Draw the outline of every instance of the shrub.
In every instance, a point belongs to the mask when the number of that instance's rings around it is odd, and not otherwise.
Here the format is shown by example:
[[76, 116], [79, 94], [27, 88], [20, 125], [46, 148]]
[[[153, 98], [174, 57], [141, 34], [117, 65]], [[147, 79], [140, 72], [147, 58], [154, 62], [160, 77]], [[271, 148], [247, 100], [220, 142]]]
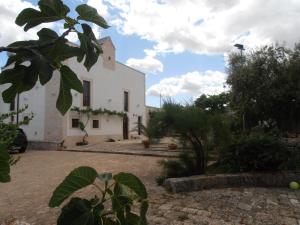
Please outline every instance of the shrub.
[[198, 174], [198, 173], [195, 156], [191, 153], [183, 152], [179, 155], [179, 159], [173, 159], [163, 160], [159, 162], [163, 169], [162, 174], [158, 177], [156, 179], [157, 184], [159, 185], [163, 184], [164, 180], [168, 178], [172, 178], [190, 176]]
[[298, 155], [299, 157], [300, 152], [293, 152], [286, 147], [285, 143], [281, 141], [278, 137], [273, 136], [269, 134], [261, 133], [251, 133], [248, 135], [242, 135], [234, 139], [233, 142], [226, 153], [224, 155], [223, 163], [227, 164], [233, 172], [261, 171], [275, 171], [283, 169], [292, 169], [296, 168], [296, 163], [292, 160]]
[[[127, 224], [134, 225], [147, 225], [147, 220], [146, 215], [148, 208], [147, 191], [144, 185], [139, 178], [132, 174], [122, 172], [113, 176], [111, 173], [105, 173], [99, 174], [94, 168], [84, 166], [74, 169], [54, 191], [49, 202], [49, 207], [58, 207], [67, 200], [69, 201], [62, 208], [59, 216], [57, 222], [58, 225], [84, 224], [89, 225], [123, 225]], [[71, 196], [76, 192], [88, 186], [94, 186], [98, 192], [93, 198], [87, 199]]]

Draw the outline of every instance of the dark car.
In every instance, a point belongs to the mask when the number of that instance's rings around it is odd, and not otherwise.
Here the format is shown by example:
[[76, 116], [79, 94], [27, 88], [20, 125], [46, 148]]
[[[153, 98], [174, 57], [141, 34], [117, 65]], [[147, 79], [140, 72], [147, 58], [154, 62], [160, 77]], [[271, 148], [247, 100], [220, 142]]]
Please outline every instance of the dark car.
[[24, 131], [20, 128], [18, 128], [18, 134], [13, 143], [12, 148], [13, 151], [18, 151], [20, 153], [24, 153], [26, 151], [28, 144], [27, 136], [26, 135]]

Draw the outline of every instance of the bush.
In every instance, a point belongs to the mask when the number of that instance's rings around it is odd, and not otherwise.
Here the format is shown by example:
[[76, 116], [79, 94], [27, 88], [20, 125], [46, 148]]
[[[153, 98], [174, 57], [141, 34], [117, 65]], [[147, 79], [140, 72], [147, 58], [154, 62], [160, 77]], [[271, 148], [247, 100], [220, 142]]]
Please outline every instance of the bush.
[[248, 135], [242, 135], [236, 138], [231, 145], [228, 150], [224, 155], [223, 163], [228, 165], [233, 172], [263, 171], [275, 171], [285, 169], [296, 169], [298, 164], [295, 159], [299, 158], [300, 152], [298, 151], [293, 151], [287, 148], [284, 142], [283, 142], [277, 137], [275, 137], [269, 134], [259, 133], [252, 133]]
[[163, 160], [159, 162], [163, 169], [162, 174], [158, 177], [156, 179], [157, 184], [159, 185], [163, 184], [164, 180], [168, 178], [172, 178], [190, 176], [198, 174], [198, 173], [195, 156], [191, 153], [183, 152], [179, 155], [179, 159], [175, 159]]

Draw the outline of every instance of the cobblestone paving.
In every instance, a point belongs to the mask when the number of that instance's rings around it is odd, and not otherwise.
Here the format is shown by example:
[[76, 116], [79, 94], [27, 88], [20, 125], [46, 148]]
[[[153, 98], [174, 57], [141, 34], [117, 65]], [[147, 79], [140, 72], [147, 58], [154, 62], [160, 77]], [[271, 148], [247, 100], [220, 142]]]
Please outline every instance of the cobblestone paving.
[[[265, 225], [300, 225], [300, 191], [294, 191], [287, 189], [242, 188], [211, 190], [181, 194], [170, 194], [155, 185], [155, 177], [160, 173], [156, 162], [160, 159], [156, 157], [150, 157], [104, 154], [68, 152], [40, 151], [29, 151], [22, 155], [21, 161], [12, 169], [12, 182], [5, 184], [0, 184], [0, 225], [54, 225], [60, 209], [49, 209], [47, 205], [52, 192], [57, 185], [73, 168], [83, 165], [93, 166], [99, 171], [113, 172], [126, 171], [134, 173], [144, 181], [148, 189], [150, 197], [150, 207], [148, 216], [150, 225], [162, 224], [171, 225], [234, 225], [238, 224]], [[88, 189], [79, 195], [93, 196], [94, 190]], [[15, 217], [20, 222], [13, 222]], [[24, 220], [28, 223], [20, 223]]]

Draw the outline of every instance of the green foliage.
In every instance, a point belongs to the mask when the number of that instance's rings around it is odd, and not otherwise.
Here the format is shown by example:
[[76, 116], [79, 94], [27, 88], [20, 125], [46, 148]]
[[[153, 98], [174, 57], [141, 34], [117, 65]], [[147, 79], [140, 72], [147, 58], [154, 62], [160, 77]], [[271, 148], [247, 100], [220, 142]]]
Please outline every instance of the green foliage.
[[[143, 183], [135, 176], [129, 173], [120, 173], [113, 176], [109, 173], [99, 174], [91, 167], [79, 167], [71, 172], [59, 186], [54, 191], [49, 203], [49, 207], [56, 207], [60, 205], [75, 192], [87, 186], [92, 185], [98, 189], [100, 194], [89, 200], [76, 197], [74, 197], [63, 207], [60, 215], [57, 221], [57, 225], [74, 225], [78, 224], [97, 225], [129, 225], [146, 225], [147, 223], [146, 214], [148, 209], [147, 192]], [[139, 204], [139, 212], [133, 212], [132, 207]], [[103, 183], [104, 189], [98, 183]], [[106, 203], [111, 202], [111, 204]]]
[[204, 94], [203, 94], [198, 98], [195, 100], [195, 104], [198, 108], [199, 107], [204, 110], [214, 113], [225, 113], [227, 110], [229, 106], [230, 98], [230, 94], [224, 92], [218, 95], [213, 95], [207, 96]]
[[108, 28], [109, 27], [104, 19], [99, 15], [98, 16], [97, 10], [92, 7], [88, 5], [84, 4], [77, 7], [76, 10], [80, 16], [78, 18], [79, 20], [83, 20], [95, 23], [96, 24], [101, 27], [106, 28]]
[[71, 172], [65, 179], [56, 189], [53, 193], [52, 197], [50, 200], [49, 205], [50, 207], [54, 207], [59, 206], [62, 202], [76, 191], [89, 185], [93, 184], [95, 180], [98, 175], [96, 171], [92, 168], [88, 167], [79, 167]]
[[142, 135], [143, 135], [149, 140], [147, 140], [149, 144], [156, 143], [154, 142], [159, 141], [159, 137], [160, 137], [157, 133], [156, 128], [157, 128], [156, 124], [157, 125], [155, 120], [152, 119], [154, 118], [150, 118], [147, 122], [147, 124], [146, 126], [142, 124], [136, 123], [136, 125], [134, 129], [131, 131], [136, 131], [136, 132], [140, 131]]
[[0, 143], [0, 183], [10, 182], [9, 181], [11, 180], [10, 175], [10, 158], [9, 154], [7, 150], [7, 146], [2, 143]]
[[250, 129], [255, 126], [261, 121], [274, 121], [281, 131], [300, 132], [300, 78], [299, 74], [300, 70], [300, 44], [296, 44], [293, 50], [280, 46], [265, 46], [258, 50], [253, 51], [243, 55], [237, 54], [231, 54], [229, 58], [228, 77], [227, 82], [230, 86], [232, 95], [231, 102], [233, 109], [240, 118], [244, 117], [246, 128]]
[[300, 153], [298, 151], [297, 155], [293, 154], [291, 150], [286, 147], [286, 144], [276, 137], [265, 133], [261, 133], [253, 132], [254, 133], [240, 135], [234, 139], [230, 147], [223, 157], [222, 164], [230, 167], [232, 171], [237, 172], [260, 171], [274, 171], [284, 169], [293, 169], [291, 160], [297, 156], [299, 160]]
[[68, 67], [63, 65], [60, 69], [61, 74], [60, 89], [58, 98], [56, 106], [58, 110], [64, 114], [70, 108], [72, 104], [72, 100], [71, 89], [73, 89], [81, 93], [83, 92], [83, 88], [81, 82], [73, 71]]
[[123, 112], [118, 112], [114, 110], [110, 110], [103, 108], [93, 109], [89, 107], [87, 108], [82, 108], [82, 109], [78, 107], [72, 107], [71, 110], [72, 111], [76, 112], [83, 115], [105, 115], [122, 117], [122, 118], [127, 114]]
[[[106, 115], [122, 117], [126, 115], [126, 113], [122, 112], [118, 112], [114, 110], [113, 111], [111, 110], [101, 108], [95, 109], [95, 110], [89, 107], [85, 108], [73, 107], [70, 110], [78, 113], [80, 117], [79, 126], [79, 128], [84, 134], [83, 138], [81, 142], [77, 142], [76, 145], [87, 145], [88, 143], [86, 140], [87, 136], [88, 138], [88, 133], [86, 129], [86, 127], [92, 115], [96, 116], [97, 115]], [[85, 121], [82, 120], [85, 119]]]
[[[24, 106], [26, 107], [20, 109], [19, 111], [2, 114], [0, 114], [0, 168], [0, 182], [8, 182], [11, 180], [10, 175], [10, 166], [14, 165], [19, 160], [18, 156], [17, 158], [12, 157], [8, 152], [9, 149], [11, 149], [13, 142], [17, 136], [18, 134], [18, 125], [10, 123], [6, 123], [5, 120], [11, 118], [9, 117], [14, 116], [23, 112], [28, 108], [28, 106]], [[19, 125], [26, 124], [28, 124], [31, 119], [33, 118], [33, 114], [31, 114], [27, 119], [19, 122]]]
[[[230, 135], [228, 124], [225, 122], [225, 116], [213, 113], [212, 113], [194, 105], [188, 105], [184, 106], [169, 101], [164, 103], [162, 111], [153, 113], [150, 120], [154, 121], [150, 123], [156, 124], [153, 130], [155, 131], [156, 135], [163, 136], [172, 136], [177, 137], [186, 142], [191, 146], [195, 157], [197, 170], [197, 174], [201, 174], [205, 173], [208, 152], [213, 149], [218, 150], [222, 144], [226, 142]], [[194, 169], [190, 172], [194, 173]]]
[[162, 160], [159, 163], [162, 168], [163, 169], [161, 174], [156, 180], [158, 184], [159, 185], [163, 184], [164, 180], [168, 178], [184, 177], [198, 174], [198, 172], [195, 155], [189, 152], [183, 152], [179, 155], [178, 159], [174, 159]]
[[[13, 53], [7, 60], [6, 67], [0, 74], [0, 84], [12, 84], [2, 93], [3, 101], [10, 104], [17, 94], [27, 91], [33, 88], [38, 81], [43, 85], [50, 81], [55, 70], [60, 71], [60, 87], [56, 107], [64, 115], [72, 105], [72, 98], [71, 91], [72, 89], [82, 93], [82, 84], [75, 73], [66, 65], [64, 65], [64, 61], [75, 56], [80, 63], [84, 58], [84, 65], [88, 71], [97, 61], [99, 56], [102, 52], [101, 46], [97, 41], [90, 25], [79, 21], [91, 22], [105, 29], [108, 28], [106, 21], [99, 15], [95, 9], [85, 4], [79, 5], [76, 9], [78, 14], [77, 18], [71, 18], [67, 15], [70, 11], [69, 7], [60, 0], [40, 0], [38, 3], [39, 9], [27, 8], [20, 12], [16, 19], [16, 24], [20, 26], [24, 26], [24, 30], [27, 31], [35, 26], [50, 22], [64, 21], [64, 26], [67, 30], [60, 36], [53, 30], [47, 28], [43, 28], [37, 33], [39, 40], [18, 41], [11, 44], [6, 47], [0, 47], [0, 52], [5, 51]], [[75, 32], [78, 36], [80, 42], [80, 46], [73, 46], [68, 43], [67, 36], [70, 32]], [[25, 64], [23, 62], [30, 62]]]

